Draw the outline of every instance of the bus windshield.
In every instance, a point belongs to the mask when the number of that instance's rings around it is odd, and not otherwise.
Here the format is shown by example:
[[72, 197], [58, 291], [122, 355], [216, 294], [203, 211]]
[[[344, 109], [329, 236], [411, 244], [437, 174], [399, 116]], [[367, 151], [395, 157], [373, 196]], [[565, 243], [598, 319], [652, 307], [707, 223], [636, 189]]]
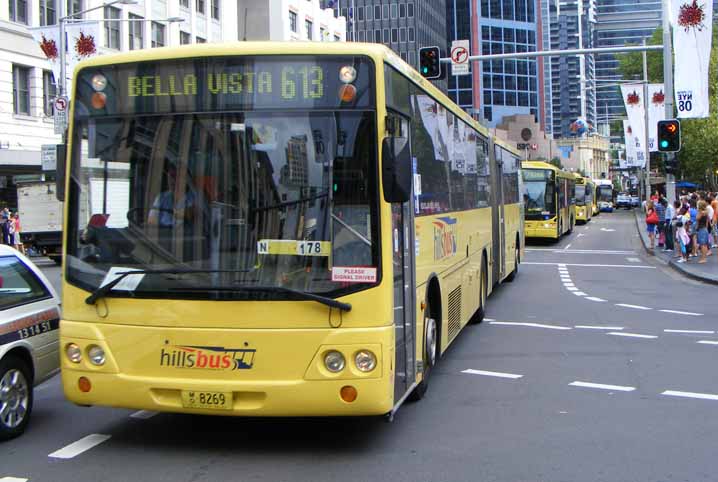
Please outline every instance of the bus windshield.
[[527, 219], [538, 217], [542, 219], [546, 216], [551, 216], [556, 214], [554, 179], [552, 171], [548, 170], [530, 169], [523, 169], [524, 199]]
[[[72, 140], [72, 179], [69, 199], [67, 281], [92, 291], [122, 272], [130, 270], [179, 271], [161, 276], [131, 276], [115, 287], [114, 295], [132, 292], [132, 296], [205, 299], [292, 299], [291, 290], [337, 296], [378, 283], [377, 163], [375, 115], [366, 98], [355, 103], [365, 102], [367, 108], [352, 108], [332, 100], [333, 108], [313, 109], [298, 91], [283, 93], [279, 82], [269, 88], [278, 109], [270, 109], [270, 98], [183, 99], [188, 108], [236, 104], [241, 109], [204, 112], [178, 112], [170, 105], [155, 103], [153, 113], [139, 100], [137, 115], [126, 105], [107, 115], [76, 115]], [[278, 65], [251, 65], [256, 76], [272, 81]], [[331, 68], [314, 59], [303, 66], [291, 67], [294, 72], [306, 67], [308, 72]], [[368, 85], [367, 65], [349, 61], [366, 78], [358, 79], [358, 90]], [[190, 61], [183, 72], [195, 72], [198, 79], [204, 74]], [[310, 83], [309, 87], [329, 95], [330, 86]], [[353, 268], [360, 275], [346, 278]], [[311, 102], [321, 104], [325, 99], [318, 98]], [[302, 90], [301, 80], [294, 88]]]
[[605, 202], [613, 202], [613, 190], [612, 186], [604, 185], [597, 187], [598, 195], [598, 200]]
[[575, 194], [576, 204], [581, 206], [585, 205], [586, 199], [586, 186], [584, 185], [576, 185], [575, 188]]

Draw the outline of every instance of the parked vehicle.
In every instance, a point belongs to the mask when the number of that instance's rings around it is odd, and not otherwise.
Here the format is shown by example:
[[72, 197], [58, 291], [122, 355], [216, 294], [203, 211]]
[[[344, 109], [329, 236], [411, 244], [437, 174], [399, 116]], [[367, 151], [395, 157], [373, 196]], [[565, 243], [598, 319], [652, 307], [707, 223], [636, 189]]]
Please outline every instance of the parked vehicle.
[[638, 207], [641, 205], [640, 198], [636, 195], [632, 195], [631, 198], [631, 206], [634, 207]]
[[632, 204], [631, 200], [631, 196], [628, 193], [622, 192], [617, 195], [616, 200], [616, 208], [621, 208], [630, 209]]
[[0, 245], [0, 441], [21, 435], [29, 423], [33, 404], [33, 387], [49, 378], [59, 370], [58, 342], [60, 310], [60, 299], [45, 276], [28, 258], [9, 246]]
[[22, 242], [38, 254], [49, 257], [59, 265], [61, 262], [62, 232], [62, 224], [63, 204], [57, 200], [55, 193], [55, 182], [39, 181], [19, 184], [17, 200], [20, 217]]

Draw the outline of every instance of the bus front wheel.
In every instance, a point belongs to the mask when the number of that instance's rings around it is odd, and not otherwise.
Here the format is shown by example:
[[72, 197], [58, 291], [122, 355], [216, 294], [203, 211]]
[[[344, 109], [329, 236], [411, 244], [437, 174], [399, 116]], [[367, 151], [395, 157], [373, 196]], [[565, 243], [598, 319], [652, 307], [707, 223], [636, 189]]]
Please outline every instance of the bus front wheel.
[[436, 363], [438, 356], [438, 329], [436, 320], [432, 315], [430, 302], [427, 300], [424, 312], [424, 328], [425, 332], [424, 341], [424, 348], [423, 352], [424, 356], [423, 364], [422, 379], [420, 383], [416, 386], [409, 397], [409, 400], [416, 401], [423, 399], [428, 389], [430, 373]]

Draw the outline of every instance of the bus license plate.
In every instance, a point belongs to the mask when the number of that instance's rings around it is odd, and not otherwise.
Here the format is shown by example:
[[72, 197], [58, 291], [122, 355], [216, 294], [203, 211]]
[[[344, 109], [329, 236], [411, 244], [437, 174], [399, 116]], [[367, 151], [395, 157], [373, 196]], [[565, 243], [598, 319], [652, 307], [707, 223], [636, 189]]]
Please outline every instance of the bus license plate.
[[181, 391], [183, 408], [204, 409], [212, 409], [231, 410], [233, 407], [233, 396], [232, 392], [220, 392], [198, 391]]

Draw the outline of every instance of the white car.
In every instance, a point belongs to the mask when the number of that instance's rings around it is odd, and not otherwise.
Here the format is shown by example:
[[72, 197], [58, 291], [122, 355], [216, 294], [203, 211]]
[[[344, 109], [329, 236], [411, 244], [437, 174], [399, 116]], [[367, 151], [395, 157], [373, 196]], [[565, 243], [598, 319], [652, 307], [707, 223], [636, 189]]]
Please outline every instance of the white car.
[[30, 419], [33, 403], [33, 387], [48, 379], [59, 370], [59, 356], [58, 349], [59, 337], [60, 299], [43, 273], [25, 256], [9, 246], [0, 245], [0, 441], [22, 435]]

